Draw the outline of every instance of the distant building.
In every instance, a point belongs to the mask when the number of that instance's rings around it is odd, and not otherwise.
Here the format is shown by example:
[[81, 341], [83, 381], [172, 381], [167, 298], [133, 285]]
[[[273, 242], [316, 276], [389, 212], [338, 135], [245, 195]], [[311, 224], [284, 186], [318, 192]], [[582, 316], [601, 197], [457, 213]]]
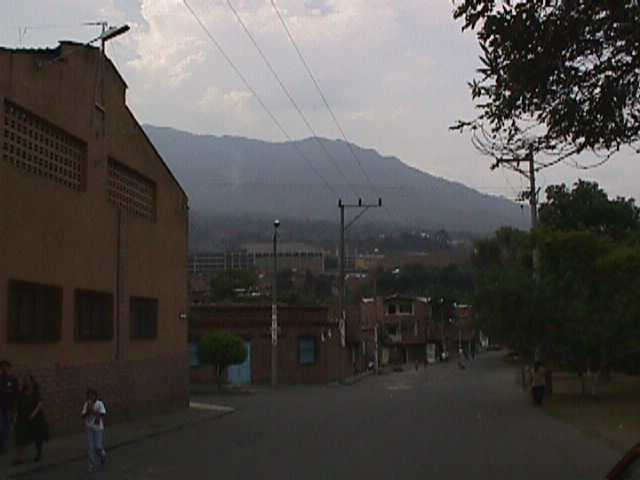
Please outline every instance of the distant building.
[[[320, 306], [284, 306], [279, 306], [278, 314], [280, 330], [278, 348], [278, 382], [285, 384], [325, 384], [350, 376], [353, 372], [352, 355], [350, 349], [342, 346], [337, 322], [330, 320], [328, 308]], [[232, 332], [243, 338], [249, 354], [244, 364], [230, 367], [225, 379], [234, 384], [258, 384], [269, 383], [271, 378], [271, 305], [220, 304], [216, 305], [192, 305], [189, 317], [189, 327], [194, 353], [191, 376], [194, 382], [211, 382], [215, 377], [213, 368], [198, 365], [196, 350], [198, 340], [208, 333], [220, 331]]]
[[245, 250], [237, 251], [200, 252], [189, 254], [189, 273], [192, 275], [203, 276], [211, 278], [221, 272], [235, 270], [248, 270], [256, 268], [255, 255]]
[[482, 346], [481, 332], [477, 330], [474, 324], [474, 313], [472, 305], [459, 304], [455, 304], [453, 308], [453, 317], [449, 335], [455, 343], [457, 351], [461, 349], [468, 354], [475, 354]]
[[378, 344], [381, 356], [380, 361], [382, 365], [389, 363], [398, 363], [425, 362], [427, 344], [430, 340], [430, 333], [432, 310], [427, 298], [401, 295], [397, 294], [386, 297], [369, 298], [363, 299], [360, 306], [361, 310], [361, 322], [363, 331], [367, 333], [367, 350], [376, 349], [372, 344], [373, 327], [378, 326]]
[[358, 271], [374, 271], [379, 268], [388, 271], [408, 265], [420, 265], [424, 267], [445, 267], [451, 265], [458, 265], [469, 262], [470, 254], [466, 250], [446, 251], [439, 251], [418, 253], [378, 254], [362, 254], [355, 257], [355, 269]]
[[117, 70], [99, 49], [65, 41], [55, 49], [0, 49], [0, 298], [0, 357], [10, 359], [18, 373], [31, 372], [41, 383], [53, 431], [79, 429], [78, 410], [88, 386], [96, 388], [109, 406], [111, 419], [125, 418], [132, 413], [188, 406], [187, 301], [188, 198], [125, 103], [127, 85]]
[[[283, 242], [278, 244], [277, 248], [278, 260], [278, 270], [292, 269], [301, 272], [308, 271], [315, 274], [324, 272], [324, 251], [320, 248], [299, 243], [289, 243]], [[271, 272], [273, 269], [273, 243], [250, 243], [243, 246], [246, 250], [255, 260], [255, 265], [258, 270], [264, 272]]]

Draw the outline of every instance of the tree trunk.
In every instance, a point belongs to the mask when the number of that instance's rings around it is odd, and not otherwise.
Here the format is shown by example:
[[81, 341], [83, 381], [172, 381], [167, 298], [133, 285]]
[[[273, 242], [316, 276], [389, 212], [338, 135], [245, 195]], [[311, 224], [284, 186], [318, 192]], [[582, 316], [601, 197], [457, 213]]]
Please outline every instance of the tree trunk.
[[217, 365], [216, 367], [217, 371], [217, 379], [218, 389], [220, 390], [222, 389], [223, 381], [223, 371], [224, 371], [221, 365]]

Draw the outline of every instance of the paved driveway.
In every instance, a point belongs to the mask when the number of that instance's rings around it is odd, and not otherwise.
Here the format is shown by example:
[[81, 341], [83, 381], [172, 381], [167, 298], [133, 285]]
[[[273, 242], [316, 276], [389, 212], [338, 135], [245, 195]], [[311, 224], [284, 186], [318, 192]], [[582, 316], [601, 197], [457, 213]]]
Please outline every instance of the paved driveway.
[[[93, 477], [115, 479], [289, 479], [336, 479], [340, 478], [393, 479], [601, 479], [617, 458], [618, 454], [535, 408], [515, 385], [513, 372], [503, 365], [498, 354], [486, 354], [476, 359], [468, 370], [460, 371], [453, 363], [428, 369], [367, 378], [356, 385], [345, 387], [288, 387], [274, 393], [267, 390], [251, 396], [212, 398], [215, 403], [223, 402], [237, 408], [236, 413], [211, 422], [121, 448], [111, 453], [107, 470]], [[87, 478], [85, 462], [76, 463], [44, 472], [34, 478], [59, 479]]]

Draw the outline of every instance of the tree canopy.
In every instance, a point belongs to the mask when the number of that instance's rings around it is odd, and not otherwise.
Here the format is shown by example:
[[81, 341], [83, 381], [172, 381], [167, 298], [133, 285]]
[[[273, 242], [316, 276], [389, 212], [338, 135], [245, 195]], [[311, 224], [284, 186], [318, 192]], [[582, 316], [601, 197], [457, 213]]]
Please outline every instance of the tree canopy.
[[[637, 295], [640, 284], [640, 249], [637, 234], [640, 224], [637, 208], [632, 200], [621, 198], [612, 199], [595, 183], [578, 181], [570, 191], [564, 184], [547, 188], [547, 199], [541, 207], [540, 227], [529, 233], [508, 229], [499, 230], [494, 237], [477, 242], [473, 258], [477, 285], [474, 305], [483, 327], [492, 335], [501, 337], [527, 356], [541, 350], [565, 362], [579, 373], [605, 368], [612, 360], [640, 347], [640, 300]], [[533, 247], [539, 251], [539, 263], [534, 277], [531, 259]]]
[[206, 335], [199, 342], [198, 354], [200, 363], [206, 365], [212, 365], [216, 367], [219, 382], [222, 382], [222, 374], [228, 366], [244, 362], [247, 356], [247, 350], [243, 340], [238, 336], [228, 332], [217, 332]]
[[587, 230], [617, 238], [638, 230], [640, 216], [640, 212], [633, 199], [618, 198], [612, 199], [596, 183], [579, 180], [571, 190], [564, 184], [549, 186], [546, 191], [546, 201], [541, 206], [539, 212], [540, 225], [545, 228], [568, 231], [573, 230]]
[[632, 0], [455, 0], [454, 18], [462, 20], [463, 30], [471, 29], [476, 31], [482, 53], [478, 76], [470, 84], [472, 98], [478, 102], [479, 116], [469, 121], [461, 121], [453, 128], [472, 129], [477, 147], [495, 156], [510, 154], [522, 156], [531, 150], [557, 156], [551, 163], [585, 151], [595, 152], [607, 158], [625, 145], [638, 149], [640, 138], [640, 2]]

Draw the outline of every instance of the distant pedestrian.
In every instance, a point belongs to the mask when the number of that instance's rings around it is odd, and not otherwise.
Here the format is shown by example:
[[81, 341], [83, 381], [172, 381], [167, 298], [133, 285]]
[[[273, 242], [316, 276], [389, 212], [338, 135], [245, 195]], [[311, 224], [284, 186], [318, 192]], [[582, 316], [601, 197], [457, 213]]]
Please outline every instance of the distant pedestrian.
[[39, 386], [33, 376], [29, 375], [23, 379], [20, 385], [16, 403], [16, 411], [15, 438], [16, 454], [13, 464], [18, 465], [24, 463], [24, 448], [33, 443], [36, 448], [36, 455], [33, 461], [37, 462], [41, 460], [44, 443], [49, 440], [49, 428], [43, 410], [43, 403]]
[[86, 400], [83, 406], [81, 414], [87, 428], [88, 448], [89, 471], [93, 471], [99, 467], [104, 465], [106, 460], [106, 452], [104, 448], [104, 418], [107, 412], [104, 403], [99, 399], [97, 391], [93, 389], [87, 389]]
[[11, 363], [6, 360], [0, 360], [0, 455], [6, 452], [10, 429], [12, 423], [15, 410], [15, 403], [18, 390], [18, 381], [16, 377], [11, 374]]
[[546, 377], [546, 370], [543, 365], [541, 361], [535, 361], [533, 369], [530, 374], [531, 391], [534, 403], [537, 405], [542, 405], [543, 400], [545, 391]]

